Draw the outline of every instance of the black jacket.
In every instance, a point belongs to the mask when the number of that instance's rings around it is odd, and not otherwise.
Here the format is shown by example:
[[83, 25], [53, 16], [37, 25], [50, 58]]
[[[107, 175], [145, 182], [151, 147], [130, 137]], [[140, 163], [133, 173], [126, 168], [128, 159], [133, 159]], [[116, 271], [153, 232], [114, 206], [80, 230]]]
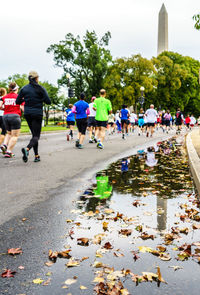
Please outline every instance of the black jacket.
[[36, 87], [34, 85], [30, 84], [28, 84], [21, 89], [16, 100], [16, 104], [23, 104], [21, 103], [25, 102], [24, 110], [24, 114], [27, 115], [43, 115], [43, 103], [50, 104], [51, 104], [51, 101], [48, 95], [46, 90], [42, 86]]

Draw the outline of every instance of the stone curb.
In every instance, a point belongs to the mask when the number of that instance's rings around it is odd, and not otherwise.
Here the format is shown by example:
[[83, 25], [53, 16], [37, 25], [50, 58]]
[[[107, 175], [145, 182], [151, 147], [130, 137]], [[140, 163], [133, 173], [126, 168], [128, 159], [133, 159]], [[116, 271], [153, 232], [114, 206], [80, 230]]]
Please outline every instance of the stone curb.
[[191, 135], [190, 133], [189, 133], [186, 138], [186, 146], [189, 159], [189, 163], [190, 165], [191, 171], [196, 187], [199, 194], [200, 196], [200, 159], [196, 151], [192, 142]]

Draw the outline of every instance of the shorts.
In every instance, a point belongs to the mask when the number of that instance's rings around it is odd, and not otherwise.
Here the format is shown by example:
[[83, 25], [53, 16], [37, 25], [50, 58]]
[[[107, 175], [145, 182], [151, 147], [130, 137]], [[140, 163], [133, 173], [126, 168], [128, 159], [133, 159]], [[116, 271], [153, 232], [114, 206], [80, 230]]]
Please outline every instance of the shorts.
[[107, 128], [107, 121], [100, 121], [96, 120], [96, 126], [99, 127], [103, 127]]
[[181, 126], [182, 124], [182, 122], [181, 121], [177, 121], [175, 122], [176, 126]]
[[134, 122], [130, 122], [130, 123], [132, 127], [136, 125], [135, 124]]
[[88, 117], [88, 127], [96, 127], [96, 122], [95, 117], [91, 116], [92, 117]]
[[3, 116], [3, 120], [5, 127], [7, 131], [16, 130], [20, 129], [21, 127], [21, 120], [19, 115], [17, 114], [8, 114]]
[[147, 126], [150, 127], [155, 127], [155, 123], [153, 123], [147, 122]]
[[80, 134], [85, 135], [87, 127], [87, 118], [83, 118], [81, 119], [76, 119], [77, 126], [79, 133], [82, 133]]
[[123, 129], [124, 124], [129, 125], [129, 120], [127, 119], [125, 120], [121, 120], [121, 125]]
[[139, 119], [138, 121], [138, 125], [139, 127], [143, 127], [144, 123], [144, 119]]
[[6, 130], [3, 120], [3, 116], [0, 116], [0, 124], [1, 134], [4, 135], [6, 134]]
[[75, 121], [67, 121], [67, 126], [74, 126], [75, 125]]
[[170, 127], [170, 120], [165, 120], [165, 125], [168, 127]]
[[108, 122], [108, 123], [111, 127], [115, 124], [113, 122]]

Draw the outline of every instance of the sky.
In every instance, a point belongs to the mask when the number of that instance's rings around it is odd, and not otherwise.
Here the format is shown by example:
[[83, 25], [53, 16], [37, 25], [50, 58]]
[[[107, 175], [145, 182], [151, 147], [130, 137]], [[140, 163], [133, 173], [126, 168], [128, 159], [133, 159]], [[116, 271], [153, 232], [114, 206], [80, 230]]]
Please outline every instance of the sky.
[[66, 34], [71, 33], [75, 36], [80, 35], [81, 37], [86, 34], [86, 30], [95, 31], [100, 38], [106, 33], [105, 32], [110, 31], [112, 37], [109, 44], [109, 48], [113, 57], [128, 57], [139, 53], [144, 57], [149, 59], [157, 54], [158, 14], [164, 2], [168, 14], [169, 32], [169, 50], [200, 60], [200, 31], [194, 30], [194, 23], [192, 16], [200, 12], [200, 4], [199, 0], [128, 0], [121, 1], [117, 0], [103, 0], [99, 1], [93, 0], [37, 0], [33, 1], [21, 0], [2, 0], [0, 5], [1, 11], [0, 21], [1, 35], [0, 58], [0, 80], [5, 79], [10, 75], [27, 73], [31, 70], [35, 70], [39, 73], [41, 81], [48, 81], [56, 85], [57, 81], [61, 76], [63, 72], [61, 68], [55, 67], [52, 54], [46, 53], [46, 49], [52, 44], [58, 43], [60, 40], [64, 40]]

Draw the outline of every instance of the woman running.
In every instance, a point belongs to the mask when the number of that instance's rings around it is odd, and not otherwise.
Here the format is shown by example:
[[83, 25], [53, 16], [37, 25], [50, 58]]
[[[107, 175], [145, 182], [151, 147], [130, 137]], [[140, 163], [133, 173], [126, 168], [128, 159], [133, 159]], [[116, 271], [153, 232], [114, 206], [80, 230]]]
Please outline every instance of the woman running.
[[165, 114], [164, 119], [166, 128], [166, 132], [168, 133], [170, 128], [171, 115], [169, 110], [167, 110], [167, 112]]
[[40, 136], [42, 124], [43, 114], [43, 103], [50, 104], [52, 103], [46, 91], [43, 87], [38, 84], [39, 80], [39, 76], [37, 72], [31, 71], [28, 76], [29, 84], [25, 86], [20, 90], [16, 103], [21, 104], [25, 101], [24, 115], [32, 134], [32, 138], [26, 148], [22, 148], [22, 152], [23, 156], [22, 158], [24, 162], [28, 161], [29, 152], [31, 148], [33, 148], [35, 156], [34, 162], [40, 162], [40, 157], [38, 153], [38, 143]]
[[142, 107], [140, 110], [140, 113], [138, 115], [138, 126], [139, 130], [138, 134], [140, 137], [140, 132], [143, 133], [143, 127], [145, 122], [144, 121], [144, 114], [145, 116], [144, 111]]
[[1, 101], [0, 102], [0, 108], [4, 105], [4, 109], [3, 122], [5, 126], [7, 133], [4, 140], [3, 144], [1, 146], [2, 153], [5, 155], [5, 158], [10, 158], [14, 156], [12, 152], [16, 143], [20, 133], [21, 123], [21, 108], [23, 111], [24, 107], [24, 105], [20, 106], [20, 105], [16, 103], [18, 88], [19, 88], [15, 82], [11, 82], [9, 86], [9, 92], [7, 95], [3, 96]]
[[67, 134], [67, 141], [69, 141], [70, 135], [72, 140], [73, 138], [73, 131], [75, 123], [75, 116], [73, 112], [72, 113], [73, 104], [69, 104], [68, 109], [66, 109], [66, 118], [67, 126], [70, 130], [69, 134]]
[[[3, 118], [4, 110], [2, 109], [0, 109], [0, 146], [3, 142], [5, 137], [6, 131], [6, 130], [5, 126], [3, 122]], [[1, 102], [2, 97], [6, 95], [7, 93], [6, 89], [4, 88], [0, 88], [0, 100]]]

